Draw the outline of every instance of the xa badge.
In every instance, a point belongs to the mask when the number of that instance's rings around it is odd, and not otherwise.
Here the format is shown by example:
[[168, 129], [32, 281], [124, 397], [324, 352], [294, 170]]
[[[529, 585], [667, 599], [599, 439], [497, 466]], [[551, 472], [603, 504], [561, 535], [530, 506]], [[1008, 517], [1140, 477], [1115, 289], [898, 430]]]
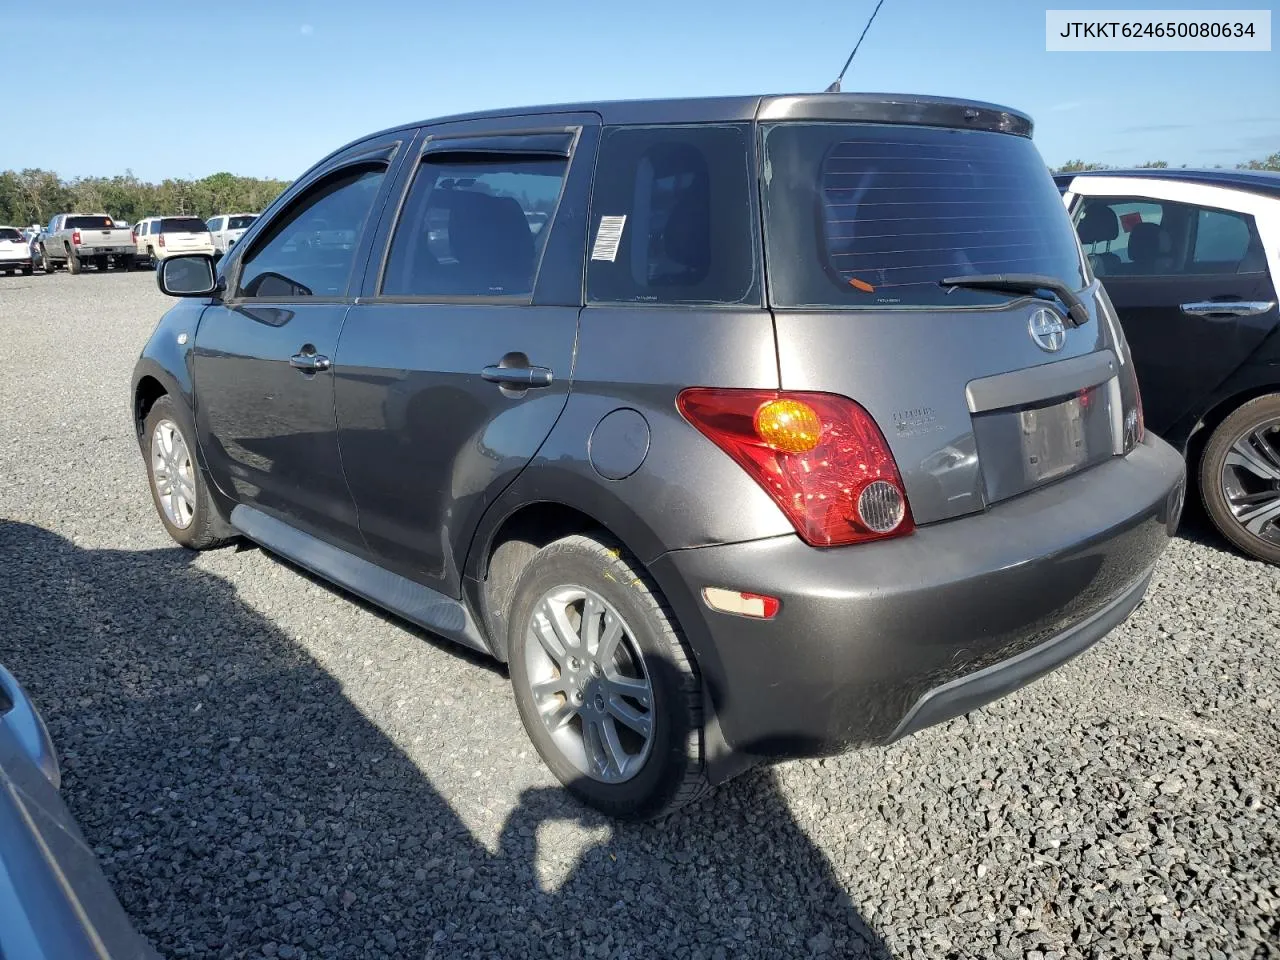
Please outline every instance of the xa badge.
[[1047, 352], [1057, 352], [1065, 345], [1066, 335], [1066, 328], [1060, 316], [1052, 310], [1041, 308], [1032, 313], [1028, 325], [1029, 333], [1036, 345]]

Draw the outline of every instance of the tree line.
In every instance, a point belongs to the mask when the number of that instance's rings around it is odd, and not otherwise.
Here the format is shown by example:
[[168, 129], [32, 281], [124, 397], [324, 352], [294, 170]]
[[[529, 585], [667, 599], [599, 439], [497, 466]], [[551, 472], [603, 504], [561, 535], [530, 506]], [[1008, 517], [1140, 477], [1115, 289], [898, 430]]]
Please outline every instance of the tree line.
[[143, 182], [130, 172], [112, 177], [84, 177], [64, 181], [53, 171], [31, 168], [20, 171], [0, 171], [0, 223], [21, 226], [46, 223], [55, 215], [62, 212], [103, 213], [130, 223], [155, 215], [192, 215], [206, 219], [220, 213], [261, 211], [288, 186], [288, 181], [237, 176], [226, 172], [216, 173], [198, 180], [166, 179], [159, 183]]
[[[1254, 160], [1237, 165], [1237, 169], [1246, 170], [1280, 171], [1280, 151], [1260, 160]], [[1086, 162], [1082, 160], [1072, 160], [1052, 172], [1057, 173], [1075, 173], [1110, 169], [1106, 164]], [[1167, 169], [1170, 165], [1164, 161], [1150, 161], [1138, 164], [1136, 168], [1147, 169]]]

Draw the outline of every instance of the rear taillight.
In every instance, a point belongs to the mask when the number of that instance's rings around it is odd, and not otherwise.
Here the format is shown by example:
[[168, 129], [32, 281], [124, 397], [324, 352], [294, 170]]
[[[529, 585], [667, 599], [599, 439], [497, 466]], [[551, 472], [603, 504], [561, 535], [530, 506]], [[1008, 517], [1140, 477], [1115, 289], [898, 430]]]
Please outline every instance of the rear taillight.
[[867, 411], [850, 399], [832, 394], [738, 389], [692, 388], [682, 391], [676, 403], [686, 419], [738, 463], [775, 500], [801, 536], [811, 546], [829, 546], [856, 543], [911, 533], [914, 524], [896, 463], [880, 429]]
[[1125, 410], [1124, 421], [1123, 452], [1127, 454], [1143, 441], [1145, 434], [1145, 420], [1140, 388], [1131, 358], [1124, 366], [1132, 393], [1133, 399], [1133, 405]]
[[131, 238], [132, 242], [136, 244], [137, 240], [137, 236], [136, 231], [131, 231]]
[[165, 245], [165, 238], [163, 233], [158, 234], [158, 246], [164, 249]]
[[81, 231], [77, 229], [73, 230], [72, 237], [72, 241], [73, 245], [81, 245]]

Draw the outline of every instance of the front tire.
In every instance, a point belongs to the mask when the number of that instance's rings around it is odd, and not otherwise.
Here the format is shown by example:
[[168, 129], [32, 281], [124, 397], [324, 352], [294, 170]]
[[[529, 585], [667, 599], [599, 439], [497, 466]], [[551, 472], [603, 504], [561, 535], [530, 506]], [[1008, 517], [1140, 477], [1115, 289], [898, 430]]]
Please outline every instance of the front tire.
[[637, 820], [659, 817], [699, 797], [708, 787], [703, 753], [701, 683], [692, 655], [663, 596], [638, 561], [606, 536], [576, 535], [555, 542], [540, 550], [521, 573], [514, 590], [508, 642], [510, 674], [517, 707], [528, 735], [547, 766], [574, 796], [612, 817]]
[[1201, 460], [1199, 481], [1202, 497], [1209, 516], [1222, 535], [1251, 557], [1280, 565], [1280, 394], [1270, 394], [1247, 402], [1225, 419], [1212, 433]]
[[144, 422], [144, 454], [153, 502], [167, 532], [180, 545], [196, 550], [202, 550], [220, 546], [234, 538], [234, 531], [217, 512], [198, 460], [197, 449], [186, 418], [169, 396], [163, 396], [154, 403]]

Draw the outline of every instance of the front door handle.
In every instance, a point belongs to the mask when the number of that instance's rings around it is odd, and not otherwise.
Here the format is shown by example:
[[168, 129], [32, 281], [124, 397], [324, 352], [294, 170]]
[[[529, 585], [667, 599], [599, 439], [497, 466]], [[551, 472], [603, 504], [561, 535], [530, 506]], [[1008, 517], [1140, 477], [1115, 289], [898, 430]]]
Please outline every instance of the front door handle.
[[304, 351], [290, 357], [289, 362], [292, 367], [307, 373], [313, 373], [328, 370], [332, 364], [328, 357], [311, 352], [307, 352], [304, 347]]
[[507, 366], [491, 365], [483, 368], [481, 375], [484, 380], [506, 386], [518, 388], [533, 388], [550, 386], [553, 381], [553, 371], [549, 368], [538, 366]]
[[1254, 316], [1263, 314], [1273, 309], [1276, 305], [1274, 301], [1201, 301], [1181, 304], [1181, 309], [1184, 314], [1200, 317], [1227, 316]]

